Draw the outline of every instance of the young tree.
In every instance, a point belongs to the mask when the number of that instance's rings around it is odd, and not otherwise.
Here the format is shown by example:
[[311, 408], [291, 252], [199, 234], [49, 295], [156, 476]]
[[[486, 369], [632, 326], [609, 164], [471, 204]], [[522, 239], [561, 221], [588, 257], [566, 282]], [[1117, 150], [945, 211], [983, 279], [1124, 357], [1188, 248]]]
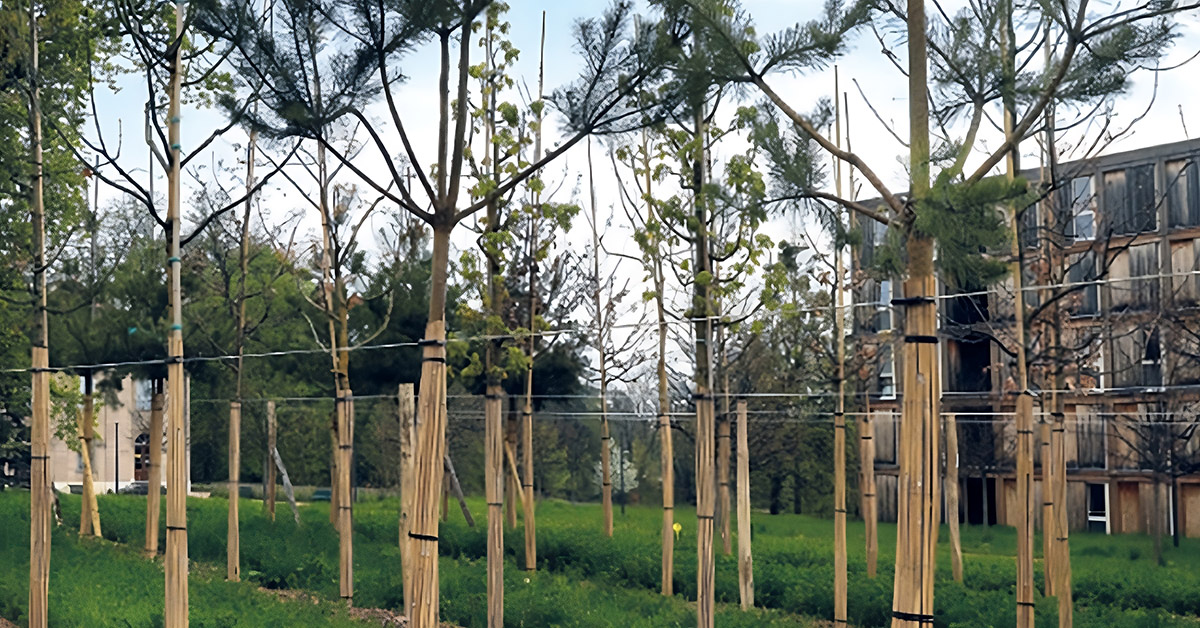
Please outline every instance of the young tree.
[[[414, 607], [408, 610], [416, 628], [434, 625], [437, 615], [437, 502], [441, 484], [445, 434], [445, 310], [451, 233], [457, 224], [492, 205], [593, 131], [629, 123], [633, 115], [625, 98], [658, 75], [657, 53], [671, 38], [658, 35], [651, 24], [640, 25], [641, 37], [630, 37], [633, 21], [630, 6], [619, 4], [601, 18], [581, 21], [576, 33], [587, 67], [578, 83], [557, 93], [552, 102], [569, 111], [572, 124], [557, 147], [529, 163], [519, 159], [503, 172], [479, 177], [468, 171], [471, 86], [477, 71], [472, 59], [471, 33], [481, 25], [492, 2], [402, 2], [393, 4], [296, 2], [291, 9], [337, 25], [342, 37], [322, 55], [336, 71], [315, 75], [308, 72], [318, 61], [315, 46], [296, 46], [290, 31], [274, 31], [245, 4], [207, 0], [203, 10], [206, 23], [232, 37], [238, 48], [238, 63], [243, 75], [260, 77], [265, 84], [265, 111], [258, 122], [273, 135], [313, 139], [349, 170], [391, 202], [425, 221], [432, 228], [431, 291], [420, 386], [416, 461], [413, 469], [417, 479], [412, 538]], [[437, 146], [432, 171], [417, 166], [422, 163], [398, 101], [396, 73], [406, 55], [424, 43], [432, 43], [438, 52]], [[325, 130], [334, 121], [344, 117], [360, 122], [389, 172], [384, 178], [368, 176], [331, 142]], [[397, 167], [392, 140], [397, 140], [416, 170], [417, 182], [412, 185]], [[373, 122], [362, 112], [382, 94], [385, 122]], [[314, 82], [322, 75], [327, 82], [318, 88]], [[451, 59], [457, 41], [457, 60]]]
[[[968, 109], [980, 111], [1006, 97], [1012, 99], [1015, 86], [1021, 86], [1024, 108], [1005, 129], [1003, 142], [989, 152], [968, 176], [965, 165], [976, 145], [977, 124], [970, 126], [964, 140], [945, 144], [938, 153], [930, 152], [929, 60], [967, 52], [962, 48], [946, 51], [930, 36], [923, 0], [910, 0], [905, 9], [889, 4], [885, 7], [906, 25], [910, 120], [909, 156], [910, 182], [907, 199], [894, 194], [862, 157], [839, 148], [776, 92], [767, 80], [773, 73], [790, 70], [821, 48], [840, 48], [841, 39], [813, 38], [822, 31], [798, 28], [759, 41], [739, 16], [712, 10], [702, 12], [724, 43], [723, 50], [738, 60], [741, 80], [752, 84], [789, 118], [832, 155], [851, 164], [883, 198], [884, 213], [847, 199], [829, 198], [855, 211], [898, 229], [906, 249], [904, 298], [897, 303], [905, 308], [904, 397], [902, 417], [898, 543], [895, 580], [893, 626], [914, 626], [933, 615], [933, 551], [935, 546], [938, 495], [936, 470], [926, 463], [937, 459], [938, 380], [936, 370], [936, 317], [933, 249], [941, 245], [940, 263], [962, 262], [971, 255], [955, 255], [953, 244], [968, 221], [991, 212], [996, 203], [1021, 193], [1014, 185], [999, 185], [985, 180], [999, 162], [1034, 131], [1048, 103], [1073, 91], [1081, 95], [1100, 84], [1085, 78], [1099, 75], [1114, 79], [1105, 84], [1115, 92], [1123, 87], [1129, 61], [1145, 49], [1146, 42], [1170, 33], [1170, 9], [1145, 6], [1114, 15], [1091, 15], [1086, 3], [1073, 7], [1033, 5], [1023, 11], [1062, 26], [1066, 42], [1058, 56], [1044, 67], [1015, 65], [1025, 72], [1017, 80], [997, 81], [995, 70], [976, 70], [994, 62], [992, 56], [967, 58], [965, 77], [982, 77], [987, 90], [977, 92]], [[865, 6], [843, 14], [832, 4], [822, 24], [857, 23], [865, 14]], [[937, 154], [949, 154], [951, 164], [931, 177]], [[974, 234], [987, 234], [987, 220], [973, 226]], [[812, 190], [811, 196], [836, 196]]]

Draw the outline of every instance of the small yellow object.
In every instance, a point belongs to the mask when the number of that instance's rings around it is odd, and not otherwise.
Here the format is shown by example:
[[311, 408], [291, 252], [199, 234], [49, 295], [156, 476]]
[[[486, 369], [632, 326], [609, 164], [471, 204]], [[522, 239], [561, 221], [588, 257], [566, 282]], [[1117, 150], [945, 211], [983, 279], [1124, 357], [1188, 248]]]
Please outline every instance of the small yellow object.
[[677, 541], [682, 530], [682, 525], [677, 522], [673, 524], [673, 528], [675, 535]]

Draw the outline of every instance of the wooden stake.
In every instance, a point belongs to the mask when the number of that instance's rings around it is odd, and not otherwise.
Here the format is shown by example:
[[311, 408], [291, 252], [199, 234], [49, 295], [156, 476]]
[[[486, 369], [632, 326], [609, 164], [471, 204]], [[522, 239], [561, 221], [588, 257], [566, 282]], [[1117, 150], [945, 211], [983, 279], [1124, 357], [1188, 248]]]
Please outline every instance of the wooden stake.
[[947, 503], [946, 507], [951, 543], [951, 552], [953, 575], [955, 582], [963, 583], [963, 569], [959, 517], [959, 483], [958, 460], [958, 441], [956, 415], [950, 413], [946, 418], [945, 426], [946, 452], [946, 468], [945, 487]]
[[[658, 348], [656, 368], [658, 388], [658, 427], [660, 447], [661, 485], [663, 511], [661, 536], [662, 542], [661, 592], [664, 596], [673, 594], [674, 492], [674, 465], [673, 442], [670, 420], [670, 401], [666, 365], [667, 337], [666, 314], [664, 300], [664, 278], [661, 252], [654, 252], [652, 262], [657, 322]], [[646, 197], [650, 198], [653, 183], [650, 151], [645, 130], [642, 134], [643, 183]], [[653, 203], [647, 202], [647, 223], [655, 219], [656, 210]]]
[[413, 466], [414, 462], [413, 449], [415, 418], [414, 386], [410, 383], [399, 384], [397, 397], [400, 451], [400, 496], [399, 529], [399, 546], [401, 550], [403, 599], [405, 609], [410, 608], [411, 598], [411, 577], [412, 561], [407, 542], [412, 520], [413, 497], [414, 487]]
[[728, 393], [723, 394], [725, 409], [722, 420], [717, 421], [717, 458], [718, 504], [717, 516], [722, 544], [722, 550], [725, 555], [730, 555], [732, 550], [731, 521], [730, 461], [732, 457], [731, 434]]
[[[837, 398], [834, 420], [834, 581], [834, 621], [843, 624], [847, 623], [848, 587], [846, 529], [846, 489], [845, 448], [846, 444], [845, 397], [845, 334], [843, 277], [844, 273], [842, 251], [835, 241], [834, 255], [835, 277], [833, 287], [835, 298], [834, 326], [837, 362], [836, 366]], [[835, 140], [840, 148], [841, 136], [841, 101], [836, 98], [839, 91], [837, 69], [836, 65], [834, 69], [835, 89]], [[840, 159], [835, 161], [835, 182], [837, 196], [842, 197], [842, 168]], [[837, 222], [840, 231], [842, 222], [839, 214]], [[835, 234], [835, 240], [840, 239], [840, 234]]]
[[488, 510], [487, 553], [487, 627], [492, 628], [503, 628], [503, 599], [504, 593], [503, 570], [504, 555], [503, 536], [504, 532], [502, 507], [504, 494], [503, 449], [504, 426], [501, 406], [503, 395], [499, 385], [492, 384], [487, 387], [485, 403], [485, 495]]
[[[520, 487], [521, 483], [520, 475], [517, 466], [516, 457], [512, 449], [506, 445], [505, 450], [505, 455], [507, 460], [510, 473], [510, 482]], [[521, 501], [522, 510], [524, 510], [524, 497], [523, 493], [519, 492], [517, 494]]]
[[1032, 464], [1033, 448], [1032, 397], [1028, 394], [1021, 394], [1018, 399], [1016, 416], [1017, 442], [1016, 476], [1017, 578], [1016, 600], [1017, 604], [1017, 628], [1033, 627], [1034, 617], [1033, 594], [1033, 496], [1032, 485], [1033, 481]]
[[268, 438], [267, 439], [267, 453], [268, 459], [266, 485], [264, 496], [269, 520], [275, 520], [277, 470], [272, 458], [277, 446], [277, 433], [276, 410], [275, 402], [271, 399], [266, 405]]
[[1045, 421], [1039, 421], [1039, 438], [1041, 459], [1042, 483], [1042, 517], [1043, 551], [1044, 595], [1048, 597], [1055, 595], [1055, 577], [1053, 573], [1056, 561], [1054, 554], [1054, 504], [1053, 500], [1050, 431], [1050, 424]]
[[698, 628], [712, 628], [714, 621], [715, 582], [715, 561], [713, 549], [715, 498], [714, 447], [715, 443], [714, 404], [709, 391], [701, 391], [696, 402], [697, 421], [695, 446], [696, 452], [697, 524], [697, 596]]
[[1052, 444], [1053, 484], [1054, 502], [1060, 506], [1054, 509], [1055, 521], [1054, 529], [1056, 562], [1055, 576], [1060, 628], [1071, 628], [1073, 624], [1073, 595], [1071, 577], [1071, 564], [1069, 552], [1069, 532], [1067, 512], [1066, 450], [1065, 445], [1065, 415], [1060, 411], [1056, 411], [1051, 437]]
[[875, 455], [874, 436], [874, 426], [868, 405], [861, 420], [860, 431], [860, 444], [861, 448], [860, 463], [862, 482], [861, 488], [864, 525], [866, 565], [867, 577], [873, 579], [876, 575], [877, 569], [878, 547], [876, 493], [874, 466]]
[[152, 385], [151, 412], [149, 436], [149, 459], [147, 467], [147, 504], [145, 528], [145, 541], [143, 551], [147, 557], [157, 556], [159, 544], [159, 520], [161, 516], [162, 449], [164, 432], [163, 425], [165, 403], [162, 378], [154, 378]]
[[[181, 276], [181, 136], [180, 132], [182, 65], [182, 46], [175, 46], [169, 74], [168, 138], [169, 150], [167, 227], [169, 252], [168, 268], [171, 324], [168, 335], [167, 398], [167, 474], [166, 553], [164, 562], [165, 594], [165, 628], [186, 628], [188, 624], [188, 566], [186, 498], [188, 472], [187, 457], [187, 428], [185, 424]], [[183, 38], [185, 29], [184, 2], [177, 0], [175, 4], [176, 37]]]
[[[537, 335], [531, 333], [529, 341], [529, 358], [526, 371], [526, 392], [523, 417], [524, 480], [521, 493], [525, 533], [525, 568], [529, 571], [536, 571], [536, 518], [534, 492], [533, 413], [533, 364], [536, 354]], [[536, 221], [531, 221], [530, 269], [529, 328], [531, 332], [537, 331], [537, 290], [538, 232]], [[546, 12], [543, 10], [539, 51], [538, 101], [542, 101], [544, 93], [544, 57]], [[537, 126], [535, 133], [534, 155], [540, 159], [542, 152], [543, 108], [538, 108], [536, 112]], [[534, 192], [534, 198], [540, 209], [541, 192]]]
[[[536, 528], [533, 485], [533, 441], [532, 437], [533, 427], [533, 415], [531, 399], [532, 395], [532, 383], [528, 385], [523, 415], [524, 421], [523, 433], [524, 471], [522, 490], [518, 493], [521, 497], [524, 521], [525, 555], [525, 570], [530, 571], [536, 570]], [[531, 382], [532, 375], [532, 367], [528, 373]]]
[[[504, 423], [504, 439], [506, 448], [515, 451], [518, 443], [517, 424], [510, 416]], [[506, 522], [510, 529], [515, 529], [517, 525], [517, 510], [515, 504], [512, 500], [505, 500], [504, 511]], [[516, 475], [507, 478], [507, 488], [505, 493], [509, 495], [521, 494], [520, 481]]]
[[240, 580], [239, 502], [240, 493], [240, 440], [236, 435], [240, 433], [241, 419], [241, 404], [235, 401], [230, 403], [229, 418], [229, 447], [228, 458], [229, 474], [228, 489], [229, 493], [228, 504], [227, 557], [227, 580], [235, 582]]
[[338, 452], [337, 465], [338, 469], [337, 500], [336, 504], [338, 517], [339, 549], [339, 595], [348, 605], [352, 605], [353, 597], [353, 516], [351, 477], [353, 447], [354, 405], [352, 392], [348, 388], [343, 390], [337, 399], [338, 437]]
[[50, 534], [53, 488], [49, 473], [50, 433], [50, 410], [48, 342], [47, 283], [47, 265], [43, 184], [42, 128], [40, 104], [38, 29], [36, 3], [30, 1], [28, 16], [31, 63], [29, 81], [31, 87], [29, 115], [30, 145], [33, 171], [30, 183], [33, 244], [35, 248], [34, 271], [34, 332], [31, 352], [32, 420], [30, 439], [30, 510], [30, 564], [28, 621], [31, 628], [46, 628], [49, 614], [48, 600], [50, 557]]
[[[465, 499], [462, 489], [449, 453], [444, 456], [444, 464], [447, 482], [446, 481], [447, 489], [444, 499], [448, 499], [450, 494], [454, 495], [459, 505], [465, 520], [469, 527], [474, 527], [475, 523]], [[448, 501], [442, 505], [445, 510], [447, 506]], [[446, 520], [445, 515], [442, 520]]]
[[747, 610], [754, 606], [754, 593], [753, 564], [751, 550], [752, 531], [751, 526], [749, 484], [748, 415], [745, 401], [740, 399], [737, 403], [737, 522], [739, 590], [742, 610]]
[[600, 420], [601, 435], [600, 444], [602, 513], [605, 536], [611, 537], [613, 533], [612, 486], [611, 477], [611, 437], [607, 411], [607, 356], [605, 342], [606, 310], [601, 301], [601, 287], [604, 283], [601, 275], [599, 229], [597, 218], [593, 166], [591, 158], [591, 137], [587, 141], [588, 172], [591, 203], [591, 218], [593, 253], [593, 271], [596, 282], [593, 296], [596, 315], [596, 348], [599, 356]]
[[[438, 582], [438, 521], [437, 496], [442, 489], [445, 449], [446, 396], [445, 361], [445, 320], [432, 320], [426, 327], [423, 345], [423, 358], [418, 403], [414, 467], [414, 504], [409, 535], [408, 551], [412, 557], [411, 600], [408, 615], [412, 628], [438, 628], [439, 597]], [[449, 245], [449, 231], [434, 230], [435, 248], [444, 259]]]
[[84, 467], [83, 474], [83, 491], [81, 506], [80, 536], [102, 537], [94, 481], [94, 473], [91, 461], [95, 419], [94, 404], [94, 384], [92, 371], [88, 370], [84, 375], [85, 385], [85, 394], [83, 408], [79, 427], [81, 456]]

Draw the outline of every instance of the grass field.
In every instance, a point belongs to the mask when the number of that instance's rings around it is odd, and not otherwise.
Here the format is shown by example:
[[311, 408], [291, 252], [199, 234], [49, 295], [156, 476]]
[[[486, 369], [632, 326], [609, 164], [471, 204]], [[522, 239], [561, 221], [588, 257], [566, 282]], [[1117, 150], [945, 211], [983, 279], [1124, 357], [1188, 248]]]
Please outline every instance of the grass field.
[[[680, 507], [676, 519], [685, 527], [676, 548], [676, 597], [659, 596], [659, 509], [630, 506], [626, 515], [617, 514], [613, 539], [602, 538], [599, 506], [546, 502], [539, 504], [539, 571], [530, 575], [518, 570], [516, 556], [524, 550], [521, 528], [506, 532], [506, 626], [535, 626], [651, 628], [694, 625], [695, 562], [694, 513]], [[360, 626], [337, 607], [337, 537], [328, 522], [327, 503], [303, 506], [301, 527], [295, 526], [284, 506], [276, 523], [265, 520], [257, 501], [244, 500], [242, 507], [243, 584], [223, 583], [226, 501], [217, 498], [189, 500], [189, 550], [195, 564], [191, 584], [192, 626]], [[71, 531], [78, 520], [78, 498], [63, 496], [64, 527], [55, 531], [51, 578], [52, 623], [56, 626], [159, 626], [162, 603], [161, 564], [141, 559], [136, 551], [143, 536], [144, 496], [105, 496], [99, 499], [105, 538], [116, 543], [77, 540]], [[1076, 534], [1072, 539], [1077, 627], [1200, 627], [1200, 543], [1193, 539], [1166, 550], [1166, 567], [1156, 566], [1147, 537]], [[832, 522], [809, 516], [754, 514], [756, 602], [762, 608], [747, 614], [737, 608], [736, 559], [717, 554], [718, 627], [821, 625], [832, 613]], [[963, 529], [966, 583], [959, 585], [950, 580], [948, 547], [939, 555], [936, 627], [1014, 626], [1015, 535], [1012, 529], [967, 527]], [[356, 606], [396, 609], [401, 606], [395, 501], [361, 502], [355, 510]], [[485, 625], [485, 540], [482, 528], [468, 529], [456, 509], [441, 530], [442, 619], [467, 628]], [[28, 494], [0, 492], [0, 616], [20, 621], [25, 607], [28, 565]], [[850, 617], [855, 626], [886, 626], [889, 616], [895, 526], [881, 525], [879, 577], [866, 578], [861, 523], [849, 523]], [[307, 590], [328, 603], [285, 602], [256, 588]], [[1056, 601], [1037, 597], [1038, 625], [1056, 625]], [[469, 502], [478, 519], [484, 513], [482, 501]], [[1039, 559], [1037, 589], [1042, 587]]]

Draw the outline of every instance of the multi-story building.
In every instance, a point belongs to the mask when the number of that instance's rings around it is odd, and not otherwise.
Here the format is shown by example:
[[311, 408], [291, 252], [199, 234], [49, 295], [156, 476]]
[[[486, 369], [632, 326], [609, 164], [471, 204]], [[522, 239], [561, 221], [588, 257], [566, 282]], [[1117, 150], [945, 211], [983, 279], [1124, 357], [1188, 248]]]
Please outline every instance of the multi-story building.
[[[165, 431], [155, 439], [150, 433], [152, 401], [152, 380], [124, 376], [119, 389], [104, 393], [97, 392], [98, 403], [92, 457], [93, 483], [98, 494], [116, 491], [133, 483], [147, 481], [150, 448], [156, 444], [161, 448], [163, 464], [166, 460], [165, 443]], [[71, 450], [63, 440], [52, 436], [50, 445], [51, 481], [58, 490], [77, 492], [81, 490], [83, 478], [83, 462], [81, 454]], [[187, 392], [190, 388], [185, 379], [185, 422], [188, 414]], [[165, 470], [159, 479], [160, 485], [165, 485]], [[187, 463], [190, 470], [190, 449]], [[190, 491], [190, 471], [187, 483]]]
[[[1021, 214], [1019, 242], [1028, 329], [1028, 362], [1037, 422], [1047, 421], [1058, 395], [1066, 418], [1069, 523], [1072, 528], [1116, 533], [1149, 532], [1157, 520], [1166, 532], [1200, 535], [1200, 139], [1058, 164], [1048, 196]], [[943, 416], [953, 413], [959, 427], [960, 520], [969, 523], [1015, 524], [1014, 459], [1016, 436], [1012, 412], [1017, 392], [1013, 280], [993, 286], [939, 284], [939, 326]], [[866, 278], [855, 290], [856, 334], [869, 365], [866, 384], [875, 433], [878, 508], [882, 519], [895, 520], [900, 379], [896, 361], [901, 314], [887, 304], [900, 294], [899, 281]], [[885, 232], [880, 224], [864, 224], [864, 244], [855, 252], [854, 263], [867, 277]], [[1034, 503], [1041, 503], [1041, 452], [1037, 447]], [[1052, 178], [1034, 170], [1022, 173], [1033, 185]]]

